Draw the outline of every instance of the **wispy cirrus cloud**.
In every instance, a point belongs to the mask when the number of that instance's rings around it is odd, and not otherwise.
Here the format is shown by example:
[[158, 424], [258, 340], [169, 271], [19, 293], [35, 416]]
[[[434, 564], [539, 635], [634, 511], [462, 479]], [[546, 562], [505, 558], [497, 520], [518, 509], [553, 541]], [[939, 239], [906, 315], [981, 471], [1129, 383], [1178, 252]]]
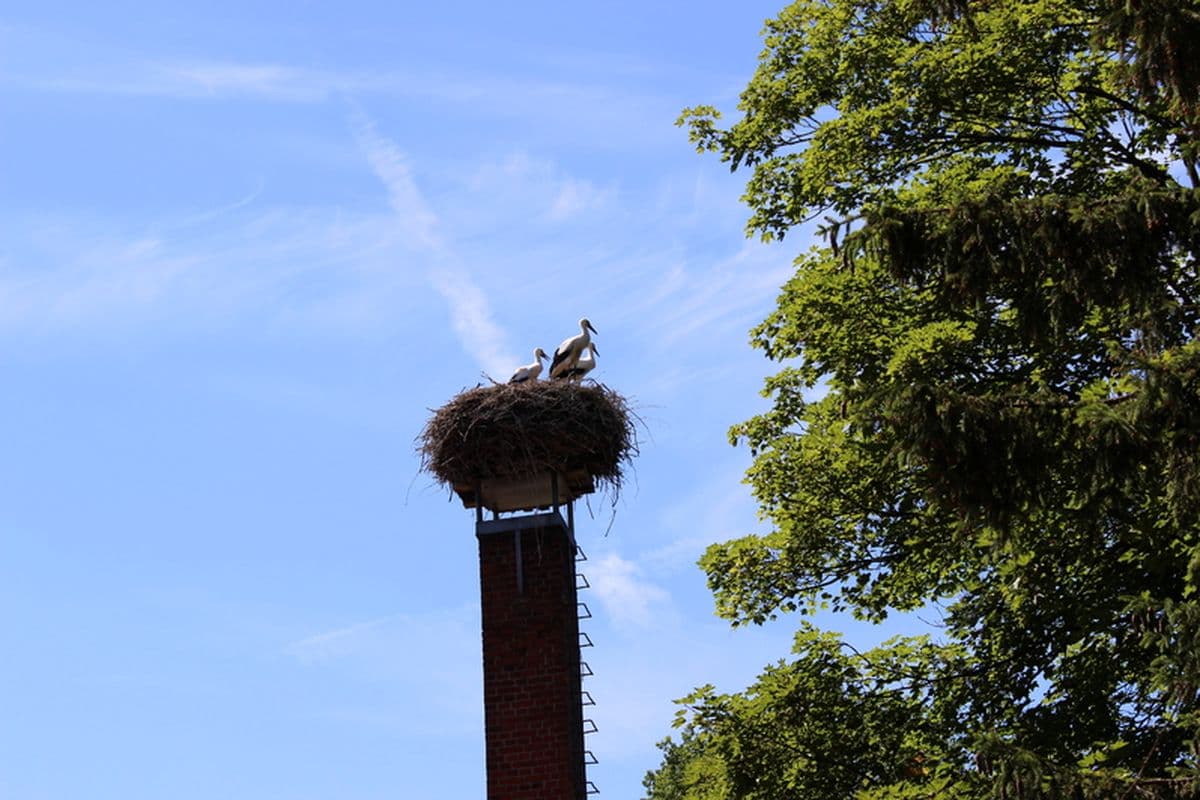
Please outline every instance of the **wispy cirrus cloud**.
[[43, 332], [63, 327], [79, 327], [107, 317], [113, 318], [149, 310], [160, 305], [193, 275], [199, 261], [195, 256], [175, 252], [161, 238], [146, 235], [123, 239], [99, 235], [72, 246], [78, 234], [60, 226], [46, 225], [40, 230], [42, 263], [31, 266], [26, 252], [20, 265], [8, 265], [0, 276], [0, 326], [32, 329]]
[[628, 53], [544, 47], [511, 59], [511, 42], [500, 36], [489, 44], [504, 61], [504, 69], [461, 58], [423, 52], [419, 48], [391, 47], [388, 58], [334, 63], [292, 56], [284, 47], [266, 47], [257, 58], [231, 58], [194, 49], [185, 57], [131, 36], [116, 40], [63, 27], [16, 26], [0, 29], [0, 49], [4, 55], [4, 69], [0, 71], [0, 89], [47, 94], [72, 94], [186, 101], [250, 100], [274, 104], [319, 104], [333, 101], [386, 99], [391, 104], [413, 103], [423, 115], [445, 107], [492, 120], [486, 127], [493, 135], [504, 128], [517, 132], [526, 146], [532, 137], [556, 146], [565, 141], [630, 152], [639, 150], [648, 142], [673, 147], [679, 139], [671, 124], [683, 104], [671, 64], [631, 57]]
[[[652, 136], [663, 142], [675, 139], [669, 124], [678, 110], [679, 100], [646, 90], [644, 78], [616, 84], [609, 75], [591, 80], [546, 77], [555, 71], [548, 68], [506, 72], [465, 69], [453, 63], [398, 63], [377, 68], [328, 68], [305, 66], [284, 60], [179, 59], [102, 46], [24, 31], [0, 37], [0, 44], [7, 46], [5, 70], [0, 73], [0, 87], [48, 93], [106, 95], [183, 100], [254, 99], [279, 104], [312, 104], [344, 99], [385, 98], [400, 102], [411, 100], [427, 105], [471, 108], [472, 113], [527, 123], [534, 118], [540, 120], [538, 127], [550, 134], [569, 126], [577, 138], [590, 134], [594, 142], [625, 148], [631, 135]], [[646, 127], [645, 119], [663, 119], [664, 126]], [[627, 131], [625, 136], [613, 135], [614, 126]]]
[[[428, 663], [469, 665], [467, 672], [472, 678], [477, 671], [478, 653], [478, 611], [470, 605], [459, 608], [433, 610], [422, 613], [396, 613], [319, 632], [283, 645], [283, 653], [310, 667], [335, 668], [365, 679], [459, 684], [466, 678], [448, 669], [444, 675], [426, 668]], [[410, 656], [420, 652], [425, 658], [416, 663]]]
[[[55, 39], [45, 52], [15, 52], [8, 69], [0, 78], [0, 85], [48, 91], [185, 98], [257, 96], [267, 100], [307, 103], [324, 101], [336, 95], [414, 98], [443, 102], [479, 104], [485, 112], [509, 108], [513, 114], [545, 106], [583, 112], [587, 106], [598, 106], [588, 119], [613, 119], [612, 105], [622, 101], [635, 111], [654, 101], [653, 95], [617, 89], [610, 81], [575, 82], [545, 77], [546, 69], [506, 73], [470, 71], [424, 62], [420, 71], [409, 66], [368, 69], [302, 67], [285, 61], [231, 60], [214, 58], [172, 59], [122, 50], [98, 50], [83, 44]], [[46, 61], [44, 53], [57, 51], [74, 55]], [[90, 55], [87, 66], [76, 66], [81, 52]]]
[[374, 173], [383, 184], [388, 192], [389, 204], [394, 213], [397, 226], [410, 239], [414, 246], [436, 253], [441, 253], [446, 246], [438, 234], [439, 220], [417, 185], [407, 157], [394, 142], [380, 135], [371, 121], [360, 113], [355, 116], [355, 136]]
[[673, 269], [663, 274], [658, 285], [646, 293], [643, 311], [653, 309], [653, 316], [661, 330], [655, 341], [656, 348], [673, 349], [701, 330], [728, 329], [730, 335], [741, 335], [769, 309], [768, 302], [778, 294], [779, 287], [794, 271], [789, 259], [778, 250], [748, 240], [734, 255], [723, 259], [698, 263], [676, 263]]
[[152, 72], [161, 91], [169, 92], [173, 91], [194, 92], [208, 96], [235, 95], [252, 95], [299, 102], [310, 102], [325, 99], [332, 92], [338, 90], [340, 81], [330, 80], [330, 76], [272, 63], [203, 62], [158, 65]]
[[425, 719], [421, 732], [477, 732], [482, 684], [479, 651], [478, 611], [471, 606], [418, 613], [398, 613], [323, 631], [286, 644], [282, 651], [307, 671], [341, 683], [362, 683], [371, 685], [374, 702], [369, 705], [346, 705], [344, 701], [330, 701], [322, 712], [333, 719], [374, 727], [381, 726], [411, 731], [414, 719]]
[[605, 210], [618, 195], [615, 186], [598, 184], [591, 180], [568, 173], [552, 160], [533, 156], [525, 152], [517, 151], [481, 164], [467, 179], [472, 190], [493, 200], [492, 211], [513, 218], [553, 223], [560, 223], [577, 217], [584, 213]]
[[548, 218], [553, 221], [563, 221], [600, 207], [607, 203], [614, 193], [611, 189], [602, 189], [589, 181], [571, 178], [562, 181], [547, 213]]
[[298, 659], [304, 663], [319, 663], [351, 655], [363, 648], [365, 642], [379, 635], [384, 626], [394, 619], [391, 617], [381, 617], [314, 634], [287, 644], [284, 649], [285, 653]]
[[488, 375], [499, 381], [505, 380], [518, 361], [511, 354], [505, 331], [494, 321], [489, 300], [483, 290], [462, 270], [451, 268], [441, 268], [430, 272], [430, 279], [434, 287], [449, 305], [452, 325], [465, 351], [477, 361]]
[[506, 332], [495, 322], [488, 297], [466, 269], [458, 264], [452, 245], [439, 234], [440, 220], [417, 185], [407, 157], [394, 142], [379, 134], [374, 125], [360, 113], [356, 115], [356, 137], [374, 173], [386, 188], [397, 225], [413, 245], [429, 255], [434, 263], [428, 271], [429, 282], [448, 304], [453, 329], [464, 349], [493, 378], [502, 380], [517, 363], [508, 346]]
[[[66, 57], [49, 64], [35, 59], [13, 59], [8, 70], [0, 78], [0, 86], [51, 93], [106, 95], [153, 98], [202, 99], [255, 97], [276, 102], [295, 103], [321, 102], [336, 94], [366, 88], [380, 81], [351, 73], [325, 72], [270, 62], [245, 62], [210, 60], [182, 61], [161, 60], [119, 52], [92, 52], [93, 58], [84, 66], [73, 66], [75, 59]], [[73, 44], [56, 42], [59, 48], [73, 48]], [[72, 56], [80, 51], [69, 49]]]
[[244, 197], [217, 210], [195, 212], [150, 223], [120, 225], [92, 219], [40, 216], [5, 221], [0, 227], [11, 253], [0, 274], [0, 327], [46, 333], [62, 330], [125, 328], [147, 324], [204, 325], [254, 319], [257, 327], [280, 325], [359, 331], [395, 323], [398, 310], [412, 307], [414, 278], [401, 268], [408, 250], [390, 215], [367, 212], [342, 216], [318, 208], [259, 209]]

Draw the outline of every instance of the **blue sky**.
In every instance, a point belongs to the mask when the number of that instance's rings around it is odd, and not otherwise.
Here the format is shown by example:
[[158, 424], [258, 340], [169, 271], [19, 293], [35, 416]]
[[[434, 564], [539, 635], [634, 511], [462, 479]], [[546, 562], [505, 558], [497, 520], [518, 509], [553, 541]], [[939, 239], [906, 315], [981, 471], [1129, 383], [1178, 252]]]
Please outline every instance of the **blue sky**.
[[732, 106], [755, 64], [761, 26], [778, 4], [774, 3], [382, 3], [26, 4], [0, 15], [0, 615], [0, 798], [24, 800], [191, 798], [481, 798], [484, 784], [477, 566], [472, 517], [420, 471], [412, 442], [432, 410], [488, 373], [500, 378], [592, 319], [601, 353], [594, 376], [632, 399], [646, 423], [642, 451], [612, 521], [603, 498], [579, 510], [579, 537], [589, 559], [594, 716], [592, 779], [607, 798], [635, 798], [674, 712], [671, 700], [708, 681], [733, 691], [789, 648], [791, 623], [734, 632], [715, 617], [696, 559], [707, 543], [759, 529], [742, 474], [749, 456], [726, 443], [727, 427], [764, 407], [757, 390], [772, 367], [747, 346], [747, 330], [767, 313], [805, 237], [766, 247], [743, 237], [742, 176], [695, 154], [673, 121], [686, 104]]

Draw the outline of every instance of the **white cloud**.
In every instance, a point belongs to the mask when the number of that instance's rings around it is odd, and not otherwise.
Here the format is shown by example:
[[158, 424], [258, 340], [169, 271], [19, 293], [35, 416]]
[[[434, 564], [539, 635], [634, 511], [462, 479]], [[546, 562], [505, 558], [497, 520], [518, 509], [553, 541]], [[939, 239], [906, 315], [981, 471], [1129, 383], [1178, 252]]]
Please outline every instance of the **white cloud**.
[[69, 250], [73, 232], [57, 226], [48, 226], [34, 234], [45, 238], [45, 263], [30, 265], [27, 260], [18, 268], [10, 265], [0, 277], [0, 325], [27, 327], [42, 331], [64, 326], [74, 326], [105, 318], [113, 319], [160, 305], [179, 285], [188, 281], [200, 262], [194, 257], [174, 253], [159, 237], [143, 236], [124, 240], [102, 237], [79, 243], [79, 248]]
[[412, 244], [433, 254], [440, 263], [428, 272], [432, 287], [448, 302], [453, 329], [464, 349], [496, 380], [504, 380], [517, 363], [507, 347], [505, 331], [494, 321], [488, 297], [465, 269], [453, 265], [454, 258], [451, 246], [438, 233], [439, 219], [416, 184], [406, 156], [395, 143], [381, 136], [370, 121], [358, 113], [356, 121], [356, 136], [376, 175], [388, 190], [389, 201], [398, 225]]
[[[736, 328], [741, 335], [764, 314], [770, 300], [778, 294], [779, 287], [794, 271], [789, 257], [779, 249], [748, 241], [731, 257], [689, 269], [679, 264], [664, 276], [658, 287], [650, 291], [641, 307], [641, 317], [655, 321], [657, 328], [653, 340], [657, 348], [672, 349], [701, 330], [710, 332], [721, 327]], [[704, 338], [712, 338], [708, 332]]]
[[381, 633], [381, 629], [396, 618], [384, 617], [319, 633], [288, 644], [284, 651], [305, 663], [317, 663], [352, 655], [364, 648], [364, 643]]
[[93, 220], [26, 219], [5, 221], [0, 231], [21, 259], [11, 258], [0, 275], [0, 326], [49, 333], [61, 330], [125, 328], [154, 321], [177, 325], [228, 324], [231, 317], [253, 318], [258, 328], [271, 325], [300, 326], [355, 332], [398, 323], [398, 313], [415, 305], [411, 285], [419, 286], [425, 264], [405, 269], [414, 259], [390, 214], [339, 215], [320, 209], [277, 209], [252, 213], [240, 201], [216, 212], [192, 214], [131, 230]]
[[[679, 140], [671, 124], [682, 101], [669, 92], [650, 92], [644, 71], [598, 70], [591, 78], [584, 74], [596, 68], [596, 61], [573, 51], [567, 68], [556, 58], [522, 72], [464, 68], [459, 60], [406, 62], [402, 53], [385, 69], [322, 68], [275, 61], [250, 61], [200, 57], [170, 60], [153, 53], [28, 29], [4, 31], [5, 69], [0, 72], [0, 86], [47, 92], [188, 100], [255, 99], [271, 103], [312, 104], [343, 98], [384, 98], [401, 102], [413, 101], [427, 107], [442, 105], [462, 107], [491, 116], [497, 122], [515, 122], [535, 129], [550, 141], [560, 141], [567, 131], [575, 142], [584, 140], [610, 149], [637, 150], [649, 139], [663, 145]], [[569, 72], [575, 75], [573, 80], [557, 77]], [[648, 118], [662, 124], [646, 125]]]
[[385, 725], [411, 731], [414, 719], [425, 719], [421, 731], [472, 733], [478, 732], [482, 686], [478, 608], [466, 606], [456, 609], [442, 609], [419, 613], [400, 613], [348, 625], [315, 634], [285, 645], [283, 651], [302, 667], [337, 684], [368, 683], [377, 702], [369, 707], [331, 700], [323, 712], [330, 717], [372, 726]]
[[596, 595], [604, 606], [607, 616], [619, 626], [630, 625], [644, 628], [653, 626], [658, 617], [673, 614], [668, 592], [645, 579], [639, 566], [613, 552], [586, 564], [584, 571]]
[[569, 173], [553, 160], [535, 157], [523, 152], [512, 152], [482, 165], [466, 178], [472, 192], [488, 201], [484, 211], [490, 215], [500, 215], [507, 219], [519, 219], [526, 224], [530, 220], [553, 223], [560, 223], [577, 217], [586, 212], [592, 212], [604, 209], [616, 195], [616, 188], [600, 186], [592, 181]]
[[167, 65], [158, 68], [164, 90], [172, 86], [182, 89], [193, 88], [208, 96], [237, 95], [256, 95], [296, 101], [313, 101], [325, 98], [331, 87], [318, 76], [299, 70], [276, 64], [258, 64], [219, 62], [204, 62], [200, 63]]
[[[361, 678], [440, 683], [439, 672], [427, 670], [430, 663], [467, 665], [472, 676], [479, 671], [479, 618], [476, 606], [466, 605], [459, 608], [433, 610], [422, 613], [397, 613], [322, 631], [284, 645], [284, 653], [311, 667], [338, 668]], [[445, 679], [458, 686], [464, 678], [447, 669]], [[413, 659], [415, 653], [421, 653], [422, 659]]]
[[471, 355], [492, 378], [498, 381], [504, 381], [519, 362], [510, 353], [505, 332], [493, 320], [487, 296], [464, 271], [452, 268], [443, 268], [430, 272], [430, 279], [434, 287], [449, 304], [453, 328], [466, 352]]
[[563, 221], [584, 212], [598, 208], [606, 203], [613, 192], [598, 188], [589, 181], [567, 178], [560, 183], [557, 194], [552, 201], [548, 214], [549, 219], [553, 221]]
[[373, 124], [358, 114], [356, 128], [356, 136], [375, 174], [387, 189], [390, 205], [396, 217], [396, 222], [414, 245], [436, 251], [442, 250], [444, 246], [437, 232], [439, 221], [417, 185], [405, 154], [391, 141], [378, 134]]
[[[252, 97], [279, 102], [308, 103], [324, 101], [334, 94], [353, 88], [360, 80], [348, 74], [318, 72], [280, 64], [218, 61], [163, 62], [134, 57], [123, 51], [92, 51], [86, 68], [65, 66], [70, 58], [59, 59], [64, 63], [26, 65], [22, 71], [17, 64], [0, 79], [0, 84], [38, 91], [135, 97], [158, 97], [178, 99], [214, 99], [234, 97]], [[58, 46], [70, 50], [74, 57], [90, 48], [76, 48], [74, 43], [57, 42]]]
[[[661, 504], [654, 527], [672, 536], [670, 540], [643, 555], [645, 562], [657, 569], [695, 568], [696, 561], [709, 545], [757, 532], [763, 532], [768, 526], [758, 519], [758, 510], [749, 487], [744, 484], [744, 477], [751, 460], [745, 448], [731, 451], [721, 462], [708, 464], [699, 482]], [[702, 507], [704, 514], [695, 513]]]

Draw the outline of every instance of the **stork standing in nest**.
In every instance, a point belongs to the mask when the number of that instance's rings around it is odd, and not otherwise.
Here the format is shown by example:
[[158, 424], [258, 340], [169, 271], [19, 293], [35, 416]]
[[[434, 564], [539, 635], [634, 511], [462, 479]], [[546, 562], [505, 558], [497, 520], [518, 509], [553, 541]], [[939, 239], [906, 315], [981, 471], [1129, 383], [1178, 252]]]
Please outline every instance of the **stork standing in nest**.
[[538, 347], [534, 352], [535, 361], [530, 364], [518, 368], [511, 377], [509, 383], [521, 383], [536, 380], [540, 374], [543, 368], [542, 361], [548, 357], [542, 348]]
[[595, 368], [595, 357], [599, 354], [595, 344], [589, 341], [587, 348], [589, 355], [581, 356], [577, 361], [574, 367], [564, 372], [561, 377], [569, 381], [579, 382], [591, 371]]
[[589, 345], [591, 341], [590, 334], [597, 333], [587, 318], [582, 318], [579, 322], [581, 334], [564, 340], [555, 351], [550, 368], [549, 377], [554, 378], [564, 377], [568, 371], [576, 367], [584, 351]]

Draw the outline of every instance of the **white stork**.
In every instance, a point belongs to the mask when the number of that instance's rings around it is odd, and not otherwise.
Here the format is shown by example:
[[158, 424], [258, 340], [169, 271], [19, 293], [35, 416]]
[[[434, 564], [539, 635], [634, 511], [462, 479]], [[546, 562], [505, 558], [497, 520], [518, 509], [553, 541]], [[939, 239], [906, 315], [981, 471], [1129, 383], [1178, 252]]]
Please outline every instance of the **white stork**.
[[579, 382], [591, 371], [595, 368], [595, 358], [599, 353], [594, 343], [589, 342], [586, 349], [590, 351], [590, 355], [581, 356], [577, 361], [574, 367], [565, 371], [561, 376], [567, 380]]
[[550, 368], [549, 377], [554, 378], [563, 377], [567, 371], [575, 367], [581, 356], [590, 343], [591, 339], [589, 332], [596, 333], [595, 329], [585, 317], [579, 320], [581, 334], [564, 340], [555, 351]]
[[539, 347], [534, 350], [535, 361], [529, 364], [518, 368], [511, 377], [509, 383], [520, 383], [536, 380], [542, 371], [542, 360], [547, 359], [547, 354]]

